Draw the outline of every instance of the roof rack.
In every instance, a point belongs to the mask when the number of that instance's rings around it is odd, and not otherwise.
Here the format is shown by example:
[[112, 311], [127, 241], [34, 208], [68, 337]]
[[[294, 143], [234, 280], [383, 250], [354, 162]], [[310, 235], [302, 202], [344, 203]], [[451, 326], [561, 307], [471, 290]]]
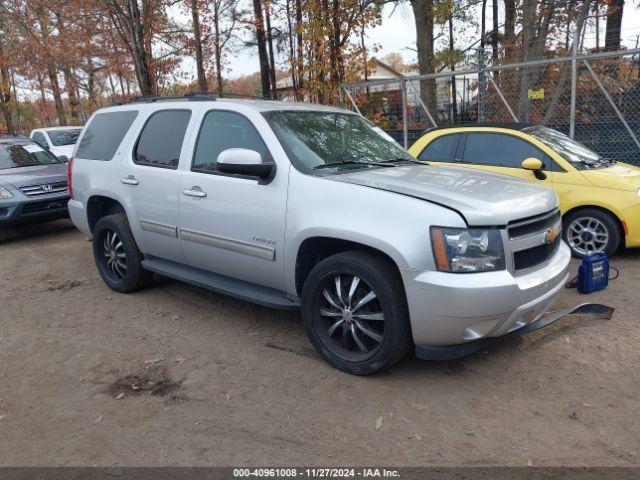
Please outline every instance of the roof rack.
[[133, 103], [154, 103], [160, 101], [173, 101], [177, 100], [200, 101], [214, 101], [225, 97], [266, 100], [273, 100], [272, 98], [249, 95], [238, 93], [225, 92], [221, 93], [217, 92], [190, 92], [181, 96], [141, 96], [133, 97], [126, 101], [118, 102], [114, 102], [113, 105], [123, 105]]

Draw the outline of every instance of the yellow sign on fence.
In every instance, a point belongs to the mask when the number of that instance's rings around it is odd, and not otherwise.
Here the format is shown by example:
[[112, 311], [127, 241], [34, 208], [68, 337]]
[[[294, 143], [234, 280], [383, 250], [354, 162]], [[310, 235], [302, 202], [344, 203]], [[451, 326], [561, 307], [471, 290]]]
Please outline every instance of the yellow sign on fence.
[[537, 90], [529, 89], [528, 92], [528, 98], [531, 99], [544, 99], [544, 88], [542, 88]]

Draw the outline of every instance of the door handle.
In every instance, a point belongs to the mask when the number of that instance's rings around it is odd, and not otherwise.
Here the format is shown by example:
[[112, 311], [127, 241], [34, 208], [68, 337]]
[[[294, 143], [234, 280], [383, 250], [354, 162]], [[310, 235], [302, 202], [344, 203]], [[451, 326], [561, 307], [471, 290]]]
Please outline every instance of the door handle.
[[120, 179], [120, 182], [127, 185], [137, 185], [140, 183], [139, 182], [136, 178], [131, 175], [128, 176], [128, 177]]
[[202, 198], [207, 197], [207, 193], [203, 191], [198, 187], [192, 187], [192, 189], [186, 189], [182, 191], [184, 195], [198, 198]]

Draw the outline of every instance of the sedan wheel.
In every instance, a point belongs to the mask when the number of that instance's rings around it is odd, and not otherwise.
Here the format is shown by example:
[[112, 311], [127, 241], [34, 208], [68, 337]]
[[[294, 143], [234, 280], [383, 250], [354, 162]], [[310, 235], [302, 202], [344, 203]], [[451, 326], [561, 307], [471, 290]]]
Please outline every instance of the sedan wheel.
[[601, 210], [592, 208], [585, 208], [569, 213], [563, 220], [564, 225], [563, 232], [563, 237], [570, 247], [574, 256], [579, 257], [583, 257], [589, 254], [604, 252], [610, 256], [616, 251], [622, 240], [622, 233], [618, 225], [617, 219], [610, 214]]

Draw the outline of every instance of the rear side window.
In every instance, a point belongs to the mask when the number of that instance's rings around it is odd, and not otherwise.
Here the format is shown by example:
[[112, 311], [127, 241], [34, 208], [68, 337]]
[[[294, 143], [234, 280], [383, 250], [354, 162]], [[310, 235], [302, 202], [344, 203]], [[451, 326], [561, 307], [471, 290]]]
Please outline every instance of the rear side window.
[[48, 144], [45, 138], [43, 133], [39, 132], [34, 132], [32, 136], [32, 140], [39, 145], [44, 148], [49, 148]]
[[166, 110], [153, 113], [147, 121], [140, 135], [134, 151], [134, 162], [143, 165], [164, 168], [177, 169], [183, 142], [191, 114], [191, 110]]
[[531, 157], [539, 159], [545, 164], [546, 155], [536, 147], [528, 142], [512, 135], [497, 133], [468, 133], [464, 150], [463, 162], [472, 164], [519, 168], [524, 160]]
[[88, 126], [78, 146], [75, 156], [78, 158], [107, 161], [111, 160], [115, 154], [119, 146], [138, 113], [137, 111], [117, 111], [96, 114]]
[[262, 155], [263, 160], [267, 158], [268, 153], [266, 145], [253, 125], [247, 118], [240, 114], [234, 112], [213, 110], [207, 113], [202, 124], [197, 143], [192, 166], [192, 171], [209, 172], [215, 172], [217, 168], [217, 157], [223, 151], [230, 148], [242, 148], [254, 150]]
[[439, 137], [426, 146], [420, 154], [418, 158], [424, 161], [433, 161], [450, 162], [454, 152], [453, 151], [457, 145], [459, 137], [459, 134], [450, 134]]

